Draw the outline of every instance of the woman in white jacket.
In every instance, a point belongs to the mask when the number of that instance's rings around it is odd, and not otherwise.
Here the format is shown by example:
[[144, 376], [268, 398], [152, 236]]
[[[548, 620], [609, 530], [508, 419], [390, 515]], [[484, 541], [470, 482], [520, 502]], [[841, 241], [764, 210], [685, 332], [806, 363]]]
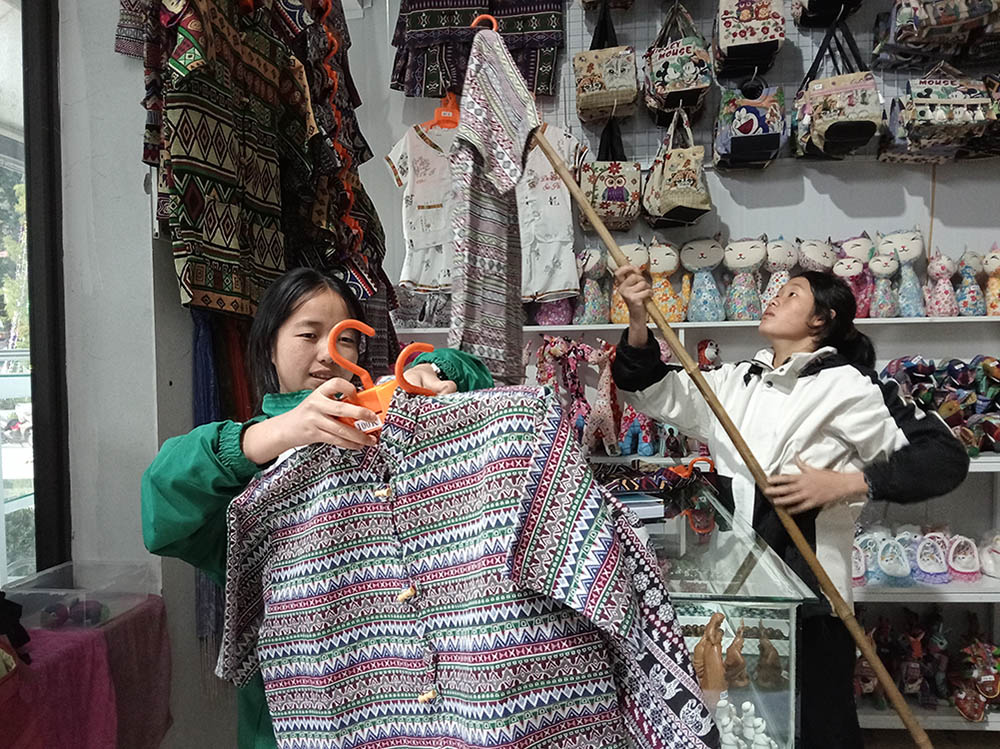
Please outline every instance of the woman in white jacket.
[[925, 413], [901, 397], [895, 382], [881, 383], [872, 369], [875, 357], [871, 341], [854, 327], [855, 301], [849, 286], [834, 276], [808, 271], [793, 278], [767, 306], [758, 330], [770, 345], [750, 360], [703, 373], [771, 480], [766, 499], [758, 492], [746, 466], [688, 375], [680, 367], [663, 364], [649, 328], [644, 303], [652, 295], [647, 279], [632, 265], [617, 270], [616, 280], [630, 313], [630, 325], [618, 347], [612, 371], [616, 385], [633, 407], [708, 443], [725, 493], [731, 491], [734, 514], [746, 520], [820, 597], [821, 605], [802, 611], [801, 746], [829, 749], [862, 747], [853, 696], [854, 645], [851, 636], [819, 592], [817, 582], [775, 515], [771, 502], [791, 512], [842, 596], [851, 601], [851, 555], [855, 522], [866, 499], [909, 502], [946, 494], [965, 480], [969, 456], [938, 415]]

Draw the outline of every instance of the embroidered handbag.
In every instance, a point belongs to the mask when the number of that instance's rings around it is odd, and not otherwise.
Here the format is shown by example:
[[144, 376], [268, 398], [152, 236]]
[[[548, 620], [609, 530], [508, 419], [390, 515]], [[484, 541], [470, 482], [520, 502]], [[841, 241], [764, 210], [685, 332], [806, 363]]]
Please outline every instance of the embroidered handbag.
[[838, 20], [846, 18], [860, 9], [863, 0], [793, 0], [791, 8], [791, 14], [796, 25], [805, 28], [827, 28]]
[[[612, 118], [606, 125], [602, 134], [597, 161], [585, 163], [581, 168], [580, 181], [581, 187], [597, 213], [610, 229], [623, 231], [631, 228], [639, 217], [642, 181], [641, 164], [626, 161], [618, 119]], [[581, 212], [581, 225], [586, 230], [593, 229]]]
[[784, 91], [782, 87], [770, 87], [761, 79], [752, 79], [743, 83], [739, 89], [723, 89], [719, 116], [716, 122], [713, 161], [720, 168], [764, 168], [774, 160], [787, 140]]
[[[796, 157], [839, 158], [865, 145], [879, 132], [884, 116], [881, 98], [875, 78], [862, 61], [860, 52], [846, 23], [841, 21], [829, 28], [795, 97], [795, 143]], [[828, 52], [837, 75], [826, 78], [816, 78], [818, 72]]]
[[701, 110], [712, 83], [710, 53], [706, 42], [695, 26], [687, 10], [679, 2], [672, 5], [656, 38], [644, 54], [644, 97], [647, 108], [658, 124], [666, 124], [675, 109], [683, 106], [692, 118]]
[[601, 7], [590, 50], [579, 53], [574, 57], [573, 64], [576, 86], [576, 104], [578, 115], [583, 122], [606, 120], [610, 117], [624, 117], [634, 113], [638, 103], [638, 83], [635, 50], [630, 46], [619, 46], [606, 0]]
[[[673, 121], [654, 161], [643, 191], [642, 204], [647, 222], [654, 228], [691, 225], [713, 208], [704, 176], [704, 146], [695, 145], [686, 112], [682, 107], [675, 111]], [[684, 148], [674, 148], [674, 136], [679, 121], [688, 139], [688, 146]]]
[[961, 147], [967, 139], [984, 134], [989, 121], [995, 121], [994, 107], [983, 81], [963, 77], [959, 71], [944, 63], [939, 63], [921, 78], [908, 80], [906, 93], [902, 98], [903, 106], [902, 117], [910, 143], [918, 146], [937, 145], [947, 145]]
[[714, 31], [714, 46], [716, 71], [719, 77], [729, 78], [754, 75], [754, 71], [762, 73], [770, 68], [785, 38], [784, 0], [720, 0]]
[[960, 156], [979, 157], [993, 157], [1000, 156], [1000, 74], [987, 74], [983, 80], [986, 93], [991, 103], [992, 117], [987, 116], [984, 134], [971, 137], [966, 144]]

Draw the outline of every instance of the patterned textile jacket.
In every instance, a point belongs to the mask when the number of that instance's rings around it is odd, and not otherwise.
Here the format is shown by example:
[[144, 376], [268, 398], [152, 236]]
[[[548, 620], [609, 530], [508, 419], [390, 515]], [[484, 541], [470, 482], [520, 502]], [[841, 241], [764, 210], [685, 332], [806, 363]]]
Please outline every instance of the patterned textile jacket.
[[641, 748], [718, 746], [719, 736], [704, 703], [654, 555], [633, 527], [638, 521], [596, 483], [551, 389], [510, 387], [430, 398], [397, 394], [378, 445], [356, 453], [321, 444], [298, 449], [253, 482], [230, 506], [224, 638], [217, 673], [242, 685], [260, 668], [279, 747], [372, 747]]

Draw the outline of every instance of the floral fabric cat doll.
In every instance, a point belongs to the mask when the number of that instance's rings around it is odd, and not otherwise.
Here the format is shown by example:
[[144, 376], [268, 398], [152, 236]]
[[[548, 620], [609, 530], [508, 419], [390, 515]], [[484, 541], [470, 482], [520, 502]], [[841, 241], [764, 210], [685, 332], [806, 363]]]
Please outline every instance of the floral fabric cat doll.
[[767, 256], [767, 237], [763, 234], [760, 238], [736, 240], [726, 245], [724, 252], [724, 262], [727, 269], [735, 274], [727, 292], [725, 307], [727, 319], [745, 321], [761, 319], [761, 301], [759, 293], [759, 282], [757, 273]]
[[895, 232], [885, 235], [877, 234], [876, 242], [877, 254], [888, 255], [895, 253], [900, 265], [900, 277], [898, 289], [900, 317], [925, 317], [924, 295], [914, 265], [924, 253], [924, 241], [920, 231], [916, 229]]
[[714, 238], [695, 239], [683, 245], [680, 256], [683, 267], [694, 275], [691, 298], [688, 309], [688, 320], [696, 322], [717, 322], [725, 319], [725, 311], [722, 297], [713, 272], [724, 259], [724, 251], [718, 236]]

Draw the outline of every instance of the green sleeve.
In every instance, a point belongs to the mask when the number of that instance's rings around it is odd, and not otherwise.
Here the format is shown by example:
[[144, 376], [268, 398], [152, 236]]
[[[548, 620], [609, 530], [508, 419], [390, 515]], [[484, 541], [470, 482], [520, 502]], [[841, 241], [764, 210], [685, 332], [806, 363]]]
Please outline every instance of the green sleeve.
[[225, 578], [226, 542], [226, 510], [233, 498], [243, 491], [260, 468], [244, 456], [240, 447], [241, 423], [226, 421], [201, 425], [187, 434], [167, 440], [142, 477], [141, 499], [143, 540], [148, 550], [154, 554], [179, 558], [204, 571], [221, 585]]
[[422, 353], [414, 360], [414, 364], [427, 363], [436, 364], [442, 371], [447, 379], [455, 382], [458, 390], [462, 392], [493, 387], [494, 381], [486, 366], [479, 359], [474, 356], [456, 349], [445, 348], [426, 353]]

